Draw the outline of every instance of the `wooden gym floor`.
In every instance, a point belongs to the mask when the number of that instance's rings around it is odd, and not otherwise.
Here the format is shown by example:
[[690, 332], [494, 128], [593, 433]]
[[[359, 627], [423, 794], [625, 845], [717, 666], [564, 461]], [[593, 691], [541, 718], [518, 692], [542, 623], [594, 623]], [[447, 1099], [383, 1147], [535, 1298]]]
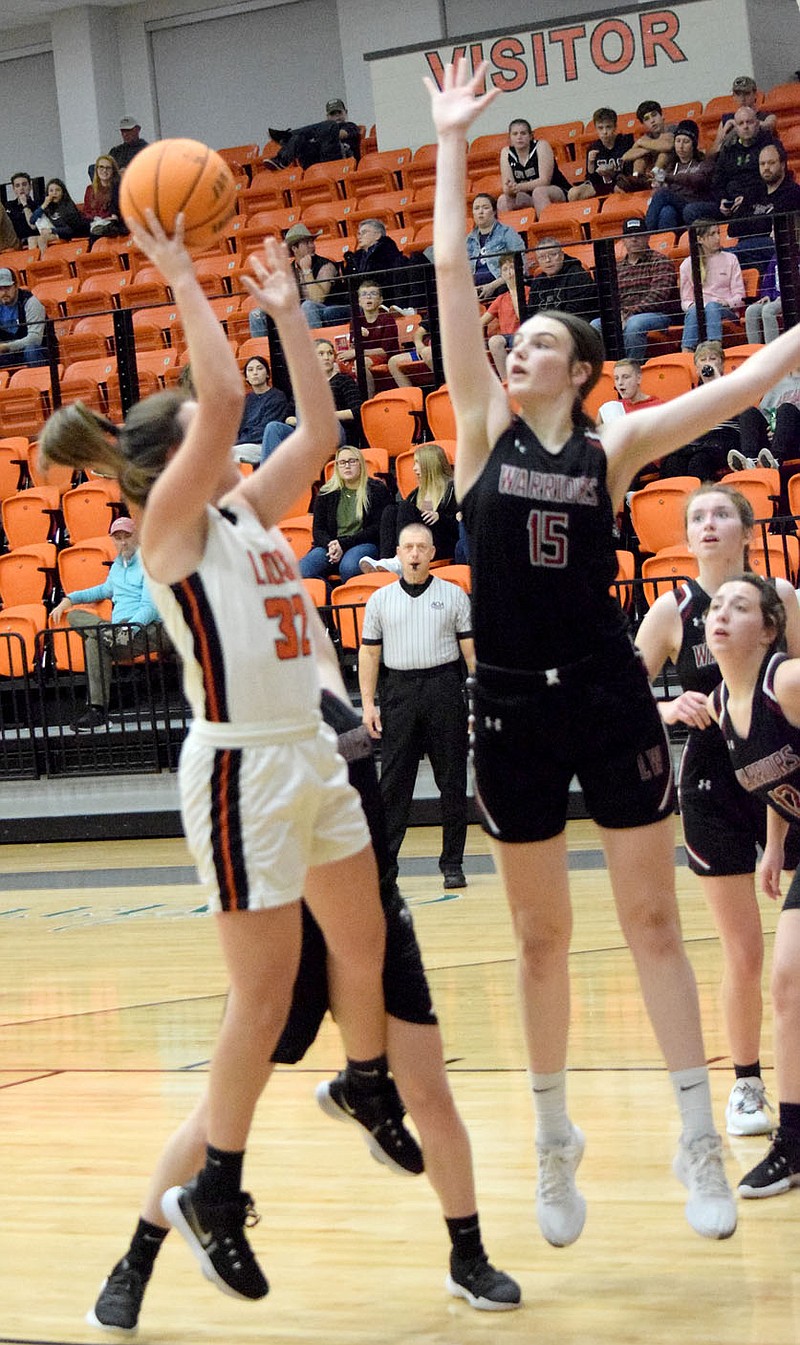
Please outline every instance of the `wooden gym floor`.
[[[535, 1225], [532, 1113], [516, 1010], [512, 940], [505, 905], [479, 829], [470, 828], [467, 890], [444, 896], [437, 880], [438, 833], [422, 827], [408, 833], [401, 884], [413, 911], [443, 1029], [453, 1088], [472, 1136], [485, 1241], [493, 1261], [521, 1280], [525, 1305], [519, 1313], [481, 1314], [445, 1294], [447, 1239], [435, 1199], [424, 1178], [399, 1178], [374, 1164], [355, 1134], [326, 1120], [313, 1101], [314, 1086], [340, 1066], [340, 1045], [329, 1023], [302, 1066], [278, 1071], [259, 1108], [245, 1173], [263, 1218], [252, 1239], [273, 1286], [269, 1298], [253, 1306], [225, 1298], [203, 1280], [178, 1237], [167, 1240], [145, 1300], [138, 1339], [180, 1345], [279, 1345], [520, 1345], [545, 1339], [559, 1345], [789, 1345], [800, 1340], [800, 1192], [740, 1205], [739, 1231], [727, 1243], [706, 1242], [691, 1232], [683, 1216], [683, 1190], [670, 1173], [678, 1127], [670, 1089], [613, 915], [605, 869], [591, 824], [573, 821], [569, 830], [576, 916], [572, 964], [574, 994], [569, 1087], [572, 1113], [588, 1135], [580, 1182], [590, 1204], [585, 1234], [573, 1248], [553, 1250]], [[83, 1324], [104, 1275], [127, 1246], [147, 1178], [162, 1142], [202, 1089], [226, 985], [213, 933], [182, 841], [162, 840], [2, 847], [0, 909], [4, 953], [0, 1011], [0, 1342], [100, 1342], [108, 1336]], [[719, 951], [708, 914], [678, 850], [684, 931], [699, 981], [719, 1129], [731, 1078], [718, 1005]], [[728, 1172], [734, 1183], [765, 1151], [764, 1139], [726, 1140]], [[767, 1010], [762, 1057], [772, 1095], [771, 1016]], [[777, 912], [764, 903], [764, 923], [772, 932]]]

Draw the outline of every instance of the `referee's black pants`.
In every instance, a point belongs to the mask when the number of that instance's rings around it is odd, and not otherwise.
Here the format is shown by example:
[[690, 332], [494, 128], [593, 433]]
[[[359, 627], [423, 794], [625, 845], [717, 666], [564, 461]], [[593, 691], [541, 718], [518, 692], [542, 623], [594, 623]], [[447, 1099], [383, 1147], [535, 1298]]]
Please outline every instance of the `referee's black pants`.
[[396, 877], [398, 853], [406, 830], [420, 756], [427, 752], [441, 799], [443, 840], [439, 867], [461, 866], [467, 830], [467, 765], [468, 743], [467, 718], [459, 663], [453, 663], [439, 668], [413, 672], [385, 670], [381, 686], [381, 790], [386, 818], [389, 852]]

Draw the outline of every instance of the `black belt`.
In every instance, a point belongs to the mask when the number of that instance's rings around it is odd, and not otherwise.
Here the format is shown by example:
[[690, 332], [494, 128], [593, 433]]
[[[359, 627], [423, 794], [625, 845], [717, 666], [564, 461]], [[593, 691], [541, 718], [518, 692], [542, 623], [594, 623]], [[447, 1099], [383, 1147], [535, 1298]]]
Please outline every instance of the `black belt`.
[[458, 661], [454, 661], [428, 668], [403, 670], [390, 668], [386, 668], [386, 672], [391, 678], [406, 681], [421, 679], [428, 679], [442, 674], [452, 670], [459, 671], [460, 665]]

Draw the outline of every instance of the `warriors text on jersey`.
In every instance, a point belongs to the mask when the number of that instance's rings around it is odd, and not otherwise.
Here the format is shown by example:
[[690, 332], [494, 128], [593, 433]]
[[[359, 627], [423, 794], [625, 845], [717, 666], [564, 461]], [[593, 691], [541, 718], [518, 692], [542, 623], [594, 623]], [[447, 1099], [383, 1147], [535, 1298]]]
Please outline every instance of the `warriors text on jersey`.
[[477, 659], [497, 667], [538, 670], [572, 663], [601, 650], [626, 624], [619, 605], [609, 590], [618, 570], [613, 536], [614, 514], [606, 486], [606, 457], [597, 437], [577, 429], [558, 453], [547, 452], [524, 421], [516, 418], [499, 438], [482, 473], [462, 502], [473, 557], [473, 605]]

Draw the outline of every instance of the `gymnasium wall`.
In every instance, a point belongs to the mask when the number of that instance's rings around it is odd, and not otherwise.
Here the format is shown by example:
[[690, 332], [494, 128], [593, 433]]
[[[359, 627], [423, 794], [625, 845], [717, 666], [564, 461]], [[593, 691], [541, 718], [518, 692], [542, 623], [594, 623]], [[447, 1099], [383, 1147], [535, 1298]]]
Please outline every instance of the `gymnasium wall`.
[[586, 116], [602, 101], [626, 111], [648, 94], [668, 103], [725, 91], [736, 73], [752, 71], [763, 87], [792, 77], [800, 51], [800, 15], [796, 0], [685, 0], [619, 5], [583, 0], [580, 17], [564, 17], [567, 0], [459, 0], [204, 0], [147, 0], [120, 8], [85, 5], [57, 11], [49, 22], [4, 29], [0, 4], [0, 176], [5, 178], [20, 159], [44, 174], [63, 173], [77, 196], [86, 188], [85, 164], [115, 140], [120, 115], [137, 115], [146, 138], [189, 133], [219, 145], [266, 139], [268, 125], [299, 123], [323, 116], [327, 97], [343, 95], [355, 121], [378, 124], [381, 145], [417, 145], [430, 139], [431, 131], [419, 83], [422, 74], [449, 57], [463, 35], [479, 34], [480, 49], [494, 56], [493, 73], [507, 90], [517, 77], [521, 81], [482, 124], [483, 130], [501, 129], [515, 110], [541, 124]]

